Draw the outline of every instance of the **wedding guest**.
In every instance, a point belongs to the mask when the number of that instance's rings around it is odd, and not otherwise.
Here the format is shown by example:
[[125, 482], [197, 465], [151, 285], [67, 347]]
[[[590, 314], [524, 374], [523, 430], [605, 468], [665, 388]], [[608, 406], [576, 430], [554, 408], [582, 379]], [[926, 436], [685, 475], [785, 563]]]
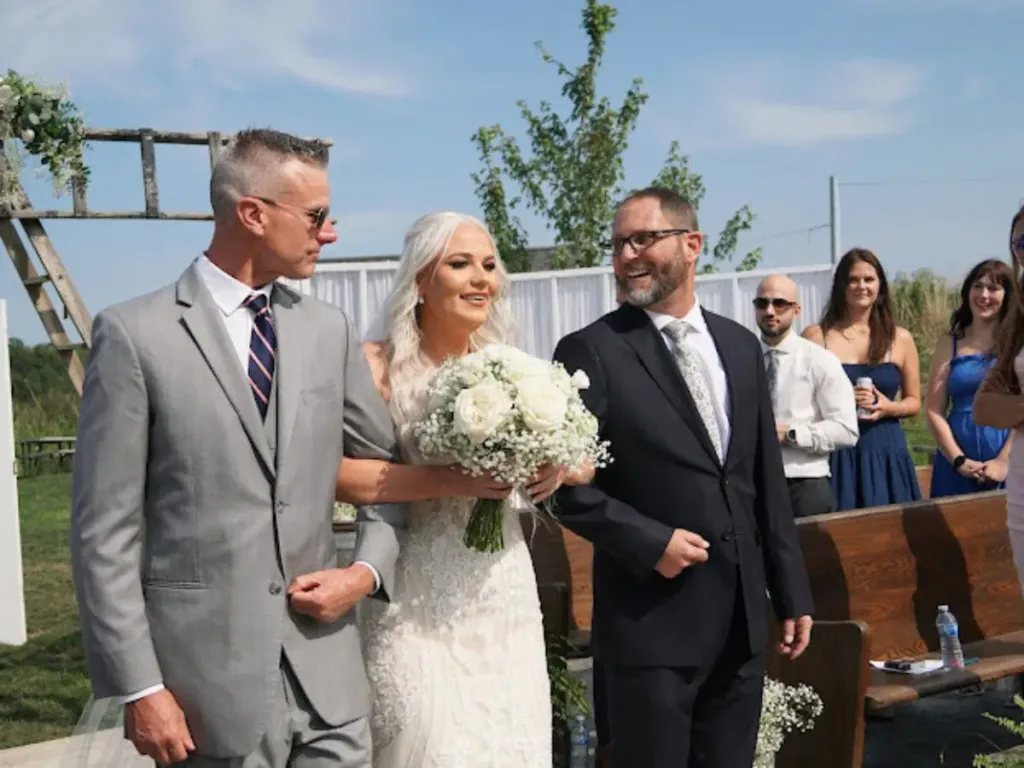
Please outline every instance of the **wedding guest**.
[[960, 304], [952, 314], [949, 333], [938, 340], [932, 359], [925, 402], [928, 426], [935, 439], [937, 447], [931, 482], [930, 498], [970, 493], [1004, 487], [1010, 449], [1009, 430], [974, 424], [971, 412], [975, 395], [994, 361], [994, 331], [1015, 300], [1012, 270], [1001, 260], [987, 259], [974, 266], [962, 284]]
[[919, 355], [911, 333], [895, 324], [893, 303], [884, 269], [875, 254], [866, 249], [856, 248], [846, 253], [837, 265], [829, 300], [820, 323], [805, 330], [804, 337], [828, 349], [838, 357], [854, 389], [859, 421], [859, 439], [856, 445], [835, 451], [830, 458], [832, 484], [838, 511], [914, 501], [921, 498], [915, 468], [899, 420], [916, 415], [920, 409]]
[[801, 312], [796, 283], [786, 275], [770, 275], [762, 281], [753, 302], [768, 376], [777, 431], [794, 516], [799, 517], [829, 513], [836, 508], [831, 486], [829, 456], [833, 450], [855, 446], [859, 435], [854, 395], [842, 366], [833, 354], [793, 332], [792, 325]]

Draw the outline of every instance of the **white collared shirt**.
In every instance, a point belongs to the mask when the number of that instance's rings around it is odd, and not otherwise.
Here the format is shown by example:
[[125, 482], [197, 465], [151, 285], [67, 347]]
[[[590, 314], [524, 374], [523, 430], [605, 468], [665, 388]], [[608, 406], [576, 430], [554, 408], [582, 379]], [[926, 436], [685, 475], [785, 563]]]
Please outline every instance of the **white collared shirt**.
[[254, 293], [264, 295], [269, 303], [274, 283], [270, 283], [259, 288], [253, 288], [239, 281], [212, 263], [206, 255], [202, 255], [197, 262], [197, 271], [219, 310], [233, 348], [237, 355], [244, 375], [248, 373], [250, 343], [255, 313], [243, 305], [247, 298]]
[[[690, 327], [685, 341], [697, 351], [709, 384], [711, 397], [719, 430], [723, 450], [727, 452], [731, 435], [728, 382], [725, 371], [714, 340], [708, 328], [700, 307], [699, 302], [695, 299], [693, 307], [681, 320]], [[657, 330], [669, 350], [674, 353], [672, 342], [663, 331], [665, 327], [678, 319], [670, 315], [644, 310]]]
[[[838, 358], [826, 349], [790, 331], [777, 345], [777, 379], [774, 408], [776, 423], [794, 430], [795, 440], [781, 446], [785, 472], [787, 478], [805, 478], [826, 477], [830, 476], [829, 455], [834, 450], [855, 445], [859, 437], [859, 432], [853, 388]], [[767, 368], [770, 347], [761, 339], [761, 346]]]

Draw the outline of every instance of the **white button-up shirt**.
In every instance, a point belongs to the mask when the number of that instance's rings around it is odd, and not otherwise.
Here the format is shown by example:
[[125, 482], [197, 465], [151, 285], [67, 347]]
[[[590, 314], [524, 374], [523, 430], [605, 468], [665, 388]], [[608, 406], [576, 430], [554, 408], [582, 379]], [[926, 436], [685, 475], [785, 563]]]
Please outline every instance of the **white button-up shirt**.
[[[714, 340], [706, 324], [699, 303], [695, 300], [693, 307], [681, 320], [689, 326], [689, 331], [686, 336], [686, 343], [690, 344], [698, 353], [707, 379], [720, 435], [723, 451], [727, 452], [731, 435], [728, 382], [725, 371]], [[672, 316], [645, 310], [669, 350], [674, 353], [672, 343], [663, 331], [665, 327], [678, 319]]]
[[206, 255], [202, 255], [197, 262], [197, 271], [219, 310], [233, 348], [237, 355], [244, 374], [248, 373], [250, 342], [255, 314], [243, 304], [251, 294], [265, 295], [269, 303], [273, 287], [273, 283], [257, 288], [253, 288], [239, 281], [212, 263]]
[[[776, 424], [789, 426], [796, 438], [782, 446], [785, 473], [788, 478], [829, 477], [829, 454], [834, 450], [855, 445], [859, 437], [859, 432], [853, 388], [838, 358], [826, 349], [790, 331], [775, 347], [777, 372], [774, 409]], [[761, 344], [767, 369], [770, 347], [762, 339]]]

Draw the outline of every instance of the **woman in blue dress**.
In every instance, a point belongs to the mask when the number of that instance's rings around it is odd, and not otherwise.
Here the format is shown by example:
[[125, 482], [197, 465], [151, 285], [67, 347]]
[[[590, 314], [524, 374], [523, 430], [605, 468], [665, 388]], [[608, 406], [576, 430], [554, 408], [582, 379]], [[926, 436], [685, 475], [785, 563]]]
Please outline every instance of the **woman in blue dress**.
[[837, 511], [915, 501], [921, 498], [916, 472], [899, 420], [916, 415], [920, 409], [920, 377], [918, 352], [910, 332], [895, 324], [893, 303], [885, 273], [878, 258], [868, 249], [855, 248], [845, 254], [836, 268], [830, 297], [820, 323], [805, 330], [803, 336], [833, 352], [840, 359], [853, 387], [857, 404], [860, 434], [857, 445], [834, 452], [829, 459]]
[[939, 340], [932, 358], [925, 405], [928, 425], [937, 445], [930, 494], [931, 498], [972, 493], [1004, 487], [1010, 449], [1009, 430], [977, 426], [971, 417], [975, 394], [994, 362], [994, 330], [1007, 313], [1015, 298], [1012, 269], [1002, 261], [991, 259], [980, 262], [970, 271], [962, 285], [960, 306], [952, 313], [949, 334]]

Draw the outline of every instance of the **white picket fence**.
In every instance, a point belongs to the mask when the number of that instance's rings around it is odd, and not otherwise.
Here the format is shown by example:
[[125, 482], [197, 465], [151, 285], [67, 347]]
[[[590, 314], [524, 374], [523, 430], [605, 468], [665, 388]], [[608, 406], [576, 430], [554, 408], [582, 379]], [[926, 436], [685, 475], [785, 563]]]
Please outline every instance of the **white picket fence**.
[[[610, 266], [584, 269], [523, 273], [512, 275], [511, 302], [518, 325], [518, 344], [527, 352], [548, 359], [561, 337], [583, 327], [615, 308], [615, 283]], [[758, 283], [765, 275], [783, 271], [798, 283], [803, 311], [797, 322], [797, 330], [817, 322], [827, 301], [832, 279], [832, 267], [826, 264], [781, 270], [737, 272], [698, 276], [696, 289], [700, 302], [705, 308], [733, 319], [751, 329], [755, 328], [752, 303]], [[316, 274], [307, 280], [292, 283], [298, 290], [344, 309], [365, 335], [390, 290], [397, 263], [393, 261], [374, 262], [331, 262], [318, 265]]]

